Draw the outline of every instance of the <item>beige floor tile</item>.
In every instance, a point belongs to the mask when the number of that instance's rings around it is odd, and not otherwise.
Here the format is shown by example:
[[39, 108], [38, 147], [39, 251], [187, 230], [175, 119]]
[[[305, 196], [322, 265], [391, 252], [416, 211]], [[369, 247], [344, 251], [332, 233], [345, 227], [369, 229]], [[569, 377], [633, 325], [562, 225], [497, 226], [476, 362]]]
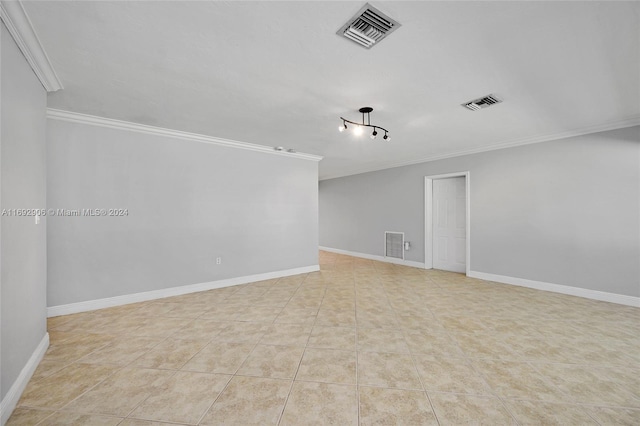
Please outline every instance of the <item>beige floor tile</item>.
[[191, 323], [175, 332], [171, 337], [175, 338], [199, 340], [209, 341], [215, 338], [220, 332], [231, 324], [229, 321], [219, 321], [207, 319], [195, 319]]
[[234, 374], [252, 351], [255, 345], [251, 344], [232, 342], [214, 342], [210, 343], [186, 363], [181, 370], [185, 370], [212, 373], [217, 373]]
[[[252, 306], [238, 313], [234, 318], [235, 321], [252, 321], [257, 322], [272, 323], [278, 316], [282, 310], [282, 307], [260, 306]], [[263, 302], [264, 300], [262, 297], [261, 299]]]
[[636, 426], [640, 424], [640, 409], [611, 408], [609, 407], [589, 407], [588, 410], [602, 425], [604, 425]]
[[59, 344], [51, 344], [45, 355], [46, 361], [53, 361], [70, 363], [78, 360], [84, 356], [108, 344], [113, 341], [113, 337], [99, 334], [77, 334]]
[[529, 364], [521, 362], [486, 360], [473, 360], [473, 367], [480, 373], [490, 386], [499, 396], [511, 399], [518, 399], [541, 400], [556, 402], [575, 402], [567, 398], [567, 395], [551, 384]]
[[492, 394], [491, 390], [483, 379], [471, 366], [464, 358], [437, 358], [425, 355], [417, 354], [414, 357], [418, 373], [426, 391], [434, 391], [460, 393], [482, 395]]
[[291, 324], [274, 324], [265, 328], [265, 332], [260, 341], [261, 344], [291, 346], [306, 346], [310, 334], [313, 327], [309, 325]]
[[395, 329], [399, 330], [400, 326], [394, 314], [383, 315], [379, 315], [375, 313], [371, 313], [363, 312], [364, 310], [362, 308], [358, 308], [358, 312], [356, 318], [358, 328], [382, 328]]
[[36, 381], [45, 378], [67, 366], [69, 363], [62, 361], [48, 361], [46, 358], [41, 361], [33, 375], [30, 381]]
[[161, 386], [154, 389], [149, 397], [132, 412], [130, 417], [143, 419], [193, 424], [197, 423], [221, 392], [232, 377], [224, 375], [181, 371], [176, 373]]
[[207, 305], [203, 304], [185, 303], [178, 303], [170, 310], [162, 316], [168, 317], [189, 318], [194, 319], [202, 316], [207, 309]]
[[125, 417], [156, 388], [160, 386], [170, 378], [174, 373], [167, 370], [162, 370], [126, 367], [114, 374], [98, 385], [64, 407], [64, 409], [76, 412], [103, 414]]
[[336, 349], [351, 350], [356, 348], [356, 329], [348, 327], [329, 327], [317, 325], [313, 327], [313, 328], [306, 346], [315, 348]]
[[450, 425], [489, 425], [493, 426], [502, 425], [516, 425], [515, 421], [502, 404], [499, 399], [492, 397], [488, 397], [446, 393], [440, 393], [428, 392], [429, 397], [438, 420], [441, 426]]
[[314, 308], [284, 308], [280, 313], [273, 322], [277, 324], [281, 323], [302, 324], [313, 324], [316, 320], [318, 309]]
[[56, 409], [60, 408], [86, 391], [99, 383], [116, 371], [117, 367], [103, 365], [73, 364], [45, 378], [38, 381], [29, 383], [18, 404], [18, 406]]
[[179, 424], [177, 423], [172, 423], [160, 422], [128, 418], [121, 422], [118, 426], [169, 426]]
[[452, 357], [459, 358], [464, 357], [464, 354], [454, 339], [445, 333], [434, 332], [426, 330], [405, 330], [405, 338], [409, 348], [412, 353], [424, 354], [441, 357]]
[[[444, 271], [425, 270], [320, 252], [320, 272], [185, 295], [48, 319], [51, 346], [30, 382], [11, 421], [30, 414], [30, 408], [68, 412], [64, 404], [92, 404], [90, 397], [105, 391], [104, 401], [94, 403], [118, 411], [121, 402], [109, 394], [138, 398], [135, 375], [121, 382], [125, 391], [108, 391], [109, 377], [124, 365], [140, 362], [151, 367], [203, 373], [232, 374], [240, 366], [237, 379], [250, 381], [262, 376], [283, 377], [288, 384], [297, 372], [298, 386], [314, 386], [331, 381], [352, 382], [351, 363], [337, 355], [356, 352], [356, 329], [360, 333], [357, 375], [361, 387], [376, 388], [368, 393], [387, 395], [375, 408], [381, 411], [371, 417], [382, 423], [395, 417], [383, 405], [397, 395], [419, 395], [424, 388], [454, 412], [453, 422], [501, 423], [499, 400], [476, 397], [498, 395], [514, 406], [509, 409], [526, 425], [539, 419], [553, 423], [558, 415], [566, 423], [588, 423], [575, 404], [583, 404], [589, 415], [602, 424], [639, 424], [640, 396], [640, 309], [483, 281]], [[339, 417], [313, 415], [314, 410], [299, 411], [299, 423], [322, 422], [346, 423]], [[244, 408], [262, 404], [259, 396], [242, 396], [242, 386], [238, 386], [239, 404]], [[311, 394], [330, 400], [332, 387], [319, 386]], [[229, 412], [241, 409], [220, 409], [215, 421], [235, 421]], [[162, 352], [146, 346], [169, 337]], [[299, 397], [291, 393], [290, 406], [304, 406]], [[122, 425], [148, 425], [154, 422], [129, 420]], [[475, 410], [482, 414], [477, 421], [464, 417]], [[409, 403], [400, 407], [408, 413], [418, 409]], [[436, 411], [444, 425], [450, 418]], [[554, 404], [562, 404], [563, 412], [556, 412]], [[101, 414], [83, 410], [84, 416]], [[289, 423], [295, 418], [289, 408]]]
[[139, 367], [170, 369], [180, 369], [196, 354], [207, 345], [207, 341], [203, 340], [188, 340], [168, 338], [157, 345], [152, 349], [134, 361], [131, 365]]
[[258, 343], [264, 334], [267, 328], [266, 324], [254, 322], [234, 322], [228, 324], [225, 328], [220, 331], [215, 338], [216, 341], [238, 342], [249, 343]]
[[411, 356], [403, 354], [366, 352], [358, 352], [358, 384], [405, 389], [415, 389], [422, 390], [422, 386]]
[[119, 425], [123, 418], [97, 415], [82, 414], [69, 412], [56, 412], [41, 423], [41, 425], [52, 426], [82, 426], [86, 425], [97, 426], [114, 426]]
[[238, 312], [239, 307], [236, 305], [231, 305], [224, 303], [226, 304], [218, 304], [207, 309], [198, 319], [206, 319], [218, 321], [232, 321], [235, 316]]
[[352, 311], [340, 311], [334, 310], [320, 309], [317, 316], [316, 323], [317, 325], [330, 326], [351, 327], [355, 327], [356, 323], [355, 313]]
[[292, 384], [290, 380], [235, 376], [201, 421], [200, 425], [277, 425]]
[[52, 411], [41, 410], [22, 408], [16, 408], [8, 420], [5, 426], [30, 426], [35, 425], [39, 422], [50, 416], [54, 412]]
[[415, 391], [367, 387], [361, 386], [359, 390], [360, 418], [360, 425], [387, 425], [391, 426], [396, 425], [404, 425], [408, 426], [417, 425], [436, 425], [438, 424], [426, 394], [422, 391]]
[[505, 400], [504, 403], [520, 425], [556, 425], [560, 426], [565, 425], [598, 425], [589, 415], [584, 407], [576, 405], [565, 405], [545, 403], [538, 401], [525, 401]]
[[633, 408], [640, 408], [640, 371], [636, 369], [605, 367], [586, 366], [570, 364], [535, 364], [534, 366], [548, 382], [555, 386], [565, 394], [570, 402], [619, 406]]
[[131, 335], [149, 337], [167, 337], [190, 324], [195, 320], [188, 318], [159, 317], [153, 316], [139, 321], [139, 327], [138, 327], [130, 333]]
[[470, 358], [498, 359], [513, 360], [518, 360], [521, 358], [519, 354], [511, 349], [510, 345], [494, 337], [492, 333], [480, 333], [476, 334], [463, 332], [454, 332], [453, 336], [464, 353]]
[[126, 337], [121, 340], [117, 340], [81, 358], [80, 362], [87, 363], [107, 364], [126, 365], [132, 362], [150, 350], [161, 342], [163, 338], [152, 338]]
[[257, 345], [239, 369], [236, 374], [240, 375], [288, 379], [292, 379], [295, 375], [304, 351], [304, 347], [283, 346]]
[[358, 421], [358, 412], [356, 392], [356, 387], [352, 386], [320, 383], [300, 382], [295, 382], [290, 394], [280, 423], [281, 426], [292, 425], [356, 425]]
[[409, 348], [406, 342], [403, 334], [401, 330], [387, 329], [379, 329], [358, 328], [357, 333], [357, 343], [359, 351], [376, 352], [403, 353], [409, 353]]
[[307, 348], [304, 354], [297, 374], [295, 379], [305, 381], [314, 381], [345, 384], [356, 384], [356, 352], [331, 349], [319, 349]]

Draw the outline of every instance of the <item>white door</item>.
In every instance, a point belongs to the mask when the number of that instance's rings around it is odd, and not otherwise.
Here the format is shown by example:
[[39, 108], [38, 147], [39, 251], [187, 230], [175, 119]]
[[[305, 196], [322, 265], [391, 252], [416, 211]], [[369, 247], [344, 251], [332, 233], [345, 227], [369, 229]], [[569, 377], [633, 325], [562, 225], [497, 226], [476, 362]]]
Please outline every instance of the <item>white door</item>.
[[456, 272], [466, 272], [466, 200], [465, 177], [452, 177], [454, 178], [433, 179], [433, 268]]

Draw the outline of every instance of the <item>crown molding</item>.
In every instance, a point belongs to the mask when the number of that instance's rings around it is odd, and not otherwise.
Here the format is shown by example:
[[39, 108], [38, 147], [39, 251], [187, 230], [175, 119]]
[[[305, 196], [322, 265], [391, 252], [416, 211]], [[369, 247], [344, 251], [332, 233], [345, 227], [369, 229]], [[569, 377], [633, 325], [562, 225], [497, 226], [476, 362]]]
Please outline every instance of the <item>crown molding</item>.
[[545, 142], [612, 130], [636, 126], [640, 125], [640, 116], [633, 116], [626, 119], [567, 131], [512, 140], [477, 148], [456, 151], [440, 155], [431, 156], [413, 160], [378, 165], [360, 169], [350, 172], [319, 177], [320, 181], [389, 169], [456, 157], [508, 148], [537, 143]]
[[324, 157], [311, 154], [282, 151], [276, 151], [271, 147], [226, 139], [199, 134], [170, 129], [107, 118], [74, 112], [48, 108], [46, 116], [50, 119], [96, 126], [142, 133], [212, 144], [246, 150], [260, 152], [274, 155], [283, 156], [314, 161], [319, 162]]
[[62, 84], [59, 79], [45, 51], [21, 2], [17, 0], [4, 0], [0, 2], [0, 17], [4, 23], [29, 64], [47, 92], [54, 92], [63, 88]]

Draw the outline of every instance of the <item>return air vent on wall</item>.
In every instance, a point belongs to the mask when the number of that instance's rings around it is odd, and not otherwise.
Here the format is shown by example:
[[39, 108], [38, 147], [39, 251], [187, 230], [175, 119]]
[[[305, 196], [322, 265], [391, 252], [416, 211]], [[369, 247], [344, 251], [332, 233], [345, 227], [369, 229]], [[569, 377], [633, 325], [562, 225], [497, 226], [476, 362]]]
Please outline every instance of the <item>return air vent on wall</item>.
[[463, 104], [462, 106], [474, 111], [489, 107], [490, 106], [501, 102], [503, 101], [492, 95], [488, 95]]
[[400, 26], [400, 24], [367, 3], [359, 12], [337, 31], [337, 34], [346, 38], [368, 49], [379, 42]]
[[385, 257], [389, 257], [404, 260], [404, 233], [400, 232], [395, 232], [385, 231]]

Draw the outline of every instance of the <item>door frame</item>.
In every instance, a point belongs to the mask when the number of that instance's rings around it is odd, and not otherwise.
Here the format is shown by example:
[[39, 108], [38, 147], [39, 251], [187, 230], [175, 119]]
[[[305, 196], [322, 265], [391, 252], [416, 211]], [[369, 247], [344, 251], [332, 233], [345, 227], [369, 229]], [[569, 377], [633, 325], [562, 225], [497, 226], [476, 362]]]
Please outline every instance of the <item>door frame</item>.
[[471, 253], [470, 246], [470, 171], [463, 171], [444, 174], [425, 176], [425, 239], [425, 262], [424, 260], [425, 269], [433, 269], [433, 180], [457, 177], [465, 177], [465, 211], [466, 221], [465, 225], [466, 251], [466, 260], [465, 264], [467, 277], [470, 272], [470, 257]]

